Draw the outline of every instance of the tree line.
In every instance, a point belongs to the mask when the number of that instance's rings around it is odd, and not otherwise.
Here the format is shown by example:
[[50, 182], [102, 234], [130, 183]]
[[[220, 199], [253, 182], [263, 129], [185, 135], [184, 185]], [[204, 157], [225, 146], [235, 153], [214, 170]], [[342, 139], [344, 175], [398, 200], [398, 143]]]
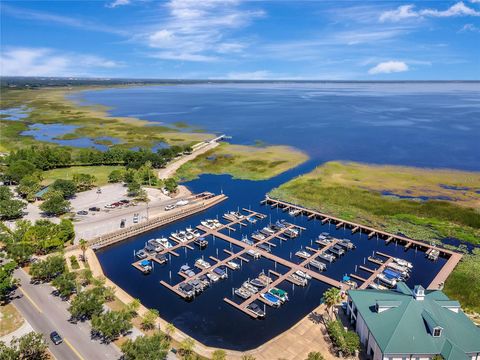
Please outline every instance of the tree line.
[[93, 149], [82, 149], [74, 151], [67, 147], [40, 145], [33, 145], [33, 146], [13, 151], [4, 158], [4, 162], [8, 167], [4, 174], [5, 180], [9, 180], [17, 182], [27, 173], [37, 170], [46, 170], [77, 165], [83, 165], [87, 166], [96, 165], [124, 165], [128, 168], [133, 168], [137, 169], [148, 161], [151, 163], [154, 168], [160, 168], [166, 165], [168, 161], [183, 153], [188, 153], [192, 151], [192, 147], [188, 145], [181, 146], [177, 145], [166, 148], [159, 149], [155, 152], [142, 148], [138, 150], [126, 149], [118, 146], [114, 146], [105, 151]]

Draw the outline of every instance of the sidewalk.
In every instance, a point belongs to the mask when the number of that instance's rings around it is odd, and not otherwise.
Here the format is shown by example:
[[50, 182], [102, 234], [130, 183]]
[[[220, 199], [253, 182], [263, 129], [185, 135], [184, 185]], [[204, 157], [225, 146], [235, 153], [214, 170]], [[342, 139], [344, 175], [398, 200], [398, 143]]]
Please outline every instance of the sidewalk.
[[[316, 351], [320, 352], [326, 360], [338, 360], [330, 350], [331, 345], [325, 328], [321, 321], [321, 317], [326, 312], [325, 305], [322, 304], [308, 314], [290, 329], [281, 334], [255, 349], [245, 352], [226, 350], [228, 360], [240, 360], [242, 355], [249, 354], [253, 355], [258, 360], [270, 360], [280, 358], [290, 360], [304, 360], [307, 356], [309, 352]], [[115, 289], [115, 294], [118, 299], [126, 304], [130, 303], [134, 298], [105, 276], [98, 260], [93, 250], [89, 248], [86, 253], [88, 262], [94, 276], [97, 277], [101, 276], [106, 278], [106, 286], [113, 286]], [[205, 345], [196, 341], [194, 351], [200, 355], [210, 358], [216, 349]], [[177, 329], [172, 336], [174, 340], [180, 342], [189, 337], [188, 335]], [[156, 324], [163, 330], [166, 328], [167, 322], [159, 317]], [[142, 316], [149, 310], [142, 304], [138, 312], [139, 316]]]
[[21, 327], [10, 333], [5, 335], [2, 337], [0, 337], [0, 341], [4, 342], [8, 345], [9, 345], [13, 338], [13, 337], [18, 338], [30, 332], [34, 331], [32, 327], [28, 321], [24, 318], [24, 321]]

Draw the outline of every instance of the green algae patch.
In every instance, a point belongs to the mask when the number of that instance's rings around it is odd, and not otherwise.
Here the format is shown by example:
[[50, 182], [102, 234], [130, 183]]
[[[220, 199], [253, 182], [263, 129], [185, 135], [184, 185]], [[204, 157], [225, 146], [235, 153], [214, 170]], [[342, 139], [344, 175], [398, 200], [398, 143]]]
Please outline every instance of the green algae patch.
[[181, 166], [175, 175], [182, 180], [191, 180], [202, 174], [228, 174], [237, 179], [256, 180], [266, 180], [297, 166], [307, 160], [308, 156], [304, 153], [294, 148], [287, 146], [271, 146], [261, 147], [238, 145], [234, 145], [226, 143], [222, 143], [221, 145], [199, 156], [193, 160]]
[[[480, 245], [480, 195], [477, 191], [480, 187], [480, 173], [449, 170], [439, 170], [340, 162], [329, 162], [302, 176], [296, 178], [271, 191], [270, 196], [317, 210], [322, 212], [398, 234], [403, 234], [414, 239], [439, 242], [444, 238], [454, 238]], [[385, 192], [398, 194], [398, 196], [385, 195]], [[411, 197], [406, 199], [401, 196]]]

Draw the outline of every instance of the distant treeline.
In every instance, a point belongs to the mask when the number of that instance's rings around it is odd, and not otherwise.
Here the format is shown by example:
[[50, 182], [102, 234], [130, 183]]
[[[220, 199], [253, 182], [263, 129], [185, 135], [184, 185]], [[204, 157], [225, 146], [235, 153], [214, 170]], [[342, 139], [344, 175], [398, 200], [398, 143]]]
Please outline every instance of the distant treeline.
[[159, 149], [156, 153], [147, 149], [133, 150], [117, 147], [112, 147], [106, 151], [102, 151], [93, 149], [83, 149], [73, 152], [71, 149], [63, 147], [41, 146], [30, 146], [32, 147], [12, 151], [4, 160], [5, 164], [10, 167], [19, 161], [31, 163], [37, 170], [46, 170], [63, 167], [83, 165], [124, 165], [128, 168], [133, 168], [138, 169], [147, 162], [150, 162], [153, 168], [160, 168], [165, 166], [170, 160], [183, 153], [192, 151], [191, 146], [172, 146], [168, 148]]
[[430, 83], [453, 82], [478, 82], [474, 80], [470, 81], [398, 81], [400, 80], [370, 81], [320, 80], [240, 80], [220, 79], [218, 80], [192, 79], [125, 79], [120, 78], [114, 79], [90, 78], [74, 78], [52, 77], [0, 77], [0, 86], [16, 89], [51, 87], [90, 86], [118, 86], [165, 85], [186, 84], [221, 83]]

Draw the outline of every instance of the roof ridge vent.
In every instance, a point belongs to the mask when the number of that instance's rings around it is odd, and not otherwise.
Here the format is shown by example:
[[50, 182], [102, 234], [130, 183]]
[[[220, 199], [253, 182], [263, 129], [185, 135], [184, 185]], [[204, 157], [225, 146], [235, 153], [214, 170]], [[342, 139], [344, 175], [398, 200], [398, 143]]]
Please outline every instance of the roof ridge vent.
[[425, 297], [425, 289], [420, 285], [416, 285], [414, 288], [413, 295], [415, 299], [415, 300], [419, 301], [423, 301]]

